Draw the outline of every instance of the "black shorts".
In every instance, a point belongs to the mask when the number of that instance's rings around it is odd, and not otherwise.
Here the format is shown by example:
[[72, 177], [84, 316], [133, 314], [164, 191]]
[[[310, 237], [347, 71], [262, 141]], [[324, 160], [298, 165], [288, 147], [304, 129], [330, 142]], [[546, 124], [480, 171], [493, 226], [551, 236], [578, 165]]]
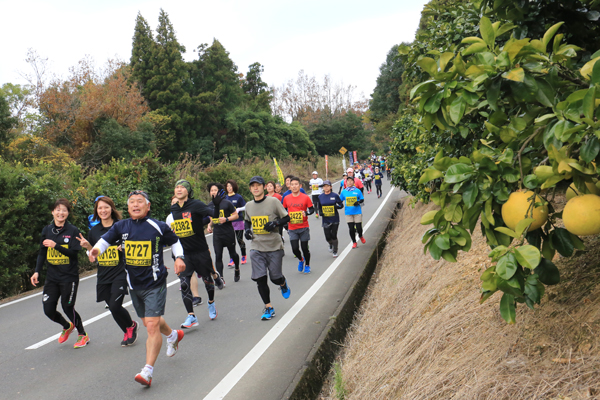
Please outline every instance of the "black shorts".
[[128, 286], [126, 280], [117, 280], [113, 282], [105, 284], [97, 284], [97, 302], [109, 302], [112, 294], [121, 294], [124, 296], [128, 294]]
[[185, 257], [184, 261], [186, 265], [185, 271], [180, 274], [180, 276], [187, 277], [192, 276], [195, 271], [199, 276], [207, 278], [216, 272], [213, 262], [211, 257], [210, 250], [200, 252], [194, 252], [184, 253]]

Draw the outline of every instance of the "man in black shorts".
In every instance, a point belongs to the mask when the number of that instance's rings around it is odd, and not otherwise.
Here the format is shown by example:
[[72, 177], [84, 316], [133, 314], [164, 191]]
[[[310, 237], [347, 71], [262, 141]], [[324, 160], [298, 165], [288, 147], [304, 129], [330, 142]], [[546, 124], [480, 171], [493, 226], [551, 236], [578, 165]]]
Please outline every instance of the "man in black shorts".
[[165, 307], [167, 290], [166, 285], [167, 271], [163, 261], [163, 247], [170, 244], [175, 260], [174, 268], [176, 275], [185, 270], [183, 250], [178, 238], [165, 223], [149, 217], [150, 203], [148, 194], [140, 189], [130, 193], [128, 199], [128, 211], [131, 218], [116, 222], [100, 239], [89, 253], [89, 261], [93, 262], [112, 245], [122, 242], [125, 258], [125, 266], [130, 287], [130, 295], [137, 314], [142, 320], [148, 334], [146, 345], [146, 364], [140, 373], [135, 376], [135, 381], [145, 386], [151, 386], [154, 365], [162, 344], [162, 335], [167, 336], [167, 356], [171, 357], [176, 354], [179, 342], [184, 338], [183, 330], [172, 330], [163, 318]]
[[204, 233], [204, 225], [209, 222], [213, 210], [200, 200], [193, 199], [193, 191], [189, 182], [183, 179], [176, 182], [174, 193], [178, 201], [171, 206], [171, 214], [173, 218], [172, 228], [179, 238], [183, 247], [186, 260], [186, 269], [179, 275], [181, 283], [181, 292], [184, 305], [188, 314], [181, 327], [186, 329], [199, 325], [193, 306], [193, 297], [190, 284], [191, 277], [195, 272], [203, 278], [208, 296], [209, 319], [214, 320], [217, 316], [217, 311], [214, 302], [214, 287], [223, 288], [223, 282], [219, 274], [215, 269]]

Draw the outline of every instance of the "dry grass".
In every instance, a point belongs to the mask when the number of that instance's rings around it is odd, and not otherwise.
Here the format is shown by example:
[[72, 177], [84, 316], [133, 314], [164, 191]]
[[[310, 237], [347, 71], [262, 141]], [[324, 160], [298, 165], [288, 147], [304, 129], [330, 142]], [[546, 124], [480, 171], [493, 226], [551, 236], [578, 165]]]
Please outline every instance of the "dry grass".
[[[516, 325], [507, 325], [499, 315], [498, 306], [500, 294], [479, 305], [480, 272], [491, 265], [487, 255], [488, 249], [480, 234], [476, 232], [472, 250], [459, 256], [459, 262], [454, 264], [435, 260], [423, 254], [420, 238], [426, 227], [419, 225], [420, 215], [436, 206], [417, 204], [413, 210], [406, 202], [389, 236], [386, 251], [377, 271], [377, 278], [359, 312], [339, 358], [346, 399], [577, 399], [600, 398], [600, 289], [598, 285], [600, 269], [600, 243], [596, 238], [587, 241], [588, 250], [568, 259], [555, 260], [562, 274], [562, 283], [548, 289], [541, 306], [533, 312], [524, 306], [518, 308]], [[321, 399], [336, 399], [334, 387], [324, 388]]]

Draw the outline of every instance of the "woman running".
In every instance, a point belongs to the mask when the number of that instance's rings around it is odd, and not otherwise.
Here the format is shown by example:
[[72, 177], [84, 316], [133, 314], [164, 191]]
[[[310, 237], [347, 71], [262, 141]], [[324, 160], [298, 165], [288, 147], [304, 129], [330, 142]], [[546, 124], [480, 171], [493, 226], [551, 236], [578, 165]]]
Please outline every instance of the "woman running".
[[[125, 259], [120, 244], [109, 247], [98, 259], [97, 282], [97, 302], [106, 302], [114, 320], [124, 333], [124, 337], [121, 346], [133, 345], [137, 339], [138, 324], [132, 319], [129, 313], [123, 306], [124, 297], [128, 294], [128, 286], [125, 268]], [[89, 251], [112, 226], [116, 222], [122, 219], [121, 213], [117, 211], [113, 200], [106, 196], [98, 196], [95, 202], [92, 221], [98, 221], [89, 232], [87, 241], [80, 232], [78, 239], [82, 247]]]
[[[270, 182], [267, 182], [266, 187], [267, 192], [266, 196], [273, 197], [277, 198], [281, 203], [282, 198], [281, 193], [277, 192], [277, 186], [279, 186], [281, 192], [281, 185], [277, 184], [272, 181], [268, 181]], [[283, 233], [284, 227], [283, 225], [279, 225], [278, 229], [283, 243], [285, 243], [285, 238], [284, 240]]]
[[345, 201], [345, 209], [346, 221], [348, 224], [350, 236], [353, 243], [352, 247], [353, 249], [357, 248], [356, 235], [358, 233], [359, 238], [364, 245], [367, 240], [363, 237], [362, 218], [362, 211], [361, 206], [364, 202], [364, 198], [361, 191], [354, 186], [355, 184], [354, 178], [349, 176], [346, 181], [347, 187], [341, 192], [340, 199]]
[[[61, 198], [55, 201], [52, 211], [53, 222], [42, 229], [40, 248], [35, 271], [30, 280], [33, 286], [37, 286], [39, 276], [45, 263], [47, 267], [46, 278], [43, 293], [43, 307], [46, 317], [63, 326], [63, 330], [58, 340], [59, 344], [67, 341], [72, 331], [77, 328], [79, 336], [73, 348], [80, 348], [86, 346], [90, 340], [83, 326], [82, 319], [75, 309], [76, 298], [79, 281], [78, 256], [81, 246], [75, 238], [79, 237], [80, 231], [67, 221], [71, 208], [71, 203], [67, 199]], [[61, 313], [57, 311], [57, 306], [60, 298], [62, 308], [71, 322], [67, 322]]]
[[[236, 208], [239, 214], [239, 219], [231, 223], [235, 231], [236, 238], [241, 250], [242, 257], [241, 258], [241, 264], [246, 264], [247, 260], [246, 253], [246, 246], [244, 240], [244, 214], [243, 210], [245, 209], [246, 202], [242, 196], [238, 194], [238, 185], [235, 180], [228, 180], [226, 183], [227, 198]], [[234, 267], [235, 264], [232, 258], [227, 266]]]
[[343, 201], [340, 199], [339, 195], [332, 192], [332, 185], [330, 180], [325, 180], [321, 186], [323, 190], [323, 194], [319, 195], [318, 202], [320, 209], [320, 213], [323, 217], [322, 221], [322, 225], [326, 239], [329, 244], [329, 251], [333, 253], [335, 259], [338, 255], [338, 241], [337, 234], [339, 226], [339, 215], [337, 210], [344, 207]]

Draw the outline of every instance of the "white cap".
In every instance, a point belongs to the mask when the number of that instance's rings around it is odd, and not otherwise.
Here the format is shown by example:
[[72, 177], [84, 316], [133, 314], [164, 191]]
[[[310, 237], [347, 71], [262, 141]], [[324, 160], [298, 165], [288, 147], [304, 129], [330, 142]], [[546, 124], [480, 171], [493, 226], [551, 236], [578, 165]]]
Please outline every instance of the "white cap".
[[315, 174], [318, 175], [318, 172], [317, 171], [313, 171], [312, 174], [315, 175]]

